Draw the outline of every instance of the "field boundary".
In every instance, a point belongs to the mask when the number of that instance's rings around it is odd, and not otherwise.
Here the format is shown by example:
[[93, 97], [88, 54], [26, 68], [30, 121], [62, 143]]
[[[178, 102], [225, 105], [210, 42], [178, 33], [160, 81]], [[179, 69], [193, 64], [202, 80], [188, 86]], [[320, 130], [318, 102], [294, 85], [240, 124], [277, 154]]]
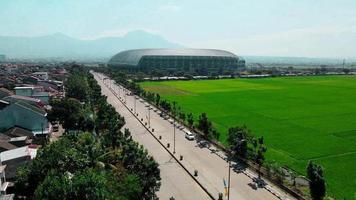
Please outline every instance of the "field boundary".
[[[267, 180], [274, 185], [279, 188], [283, 191], [290, 195], [299, 200], [306, 200], [306, 198], [301, 194], [289, 188], [284, 185], [280, 184], [272, 179], [266, 176], [266, 174], [264, 168], [262, 168], [261, 173], [262, 177]], [[215, 146], [220, 150], [225, 153], [227, 152], [227, 149], [220, 143], [216, 141], [205, 138], [201, 131], [198, 130], [194, 128], [193, 130], [198, 133], [201, 137], [205, 139], [209, 142]], [[155, 135], [145, 126], [143, 122], [142, 123], [127, 106], [125, 103], [124, 103], [115, 95], [120, 101], [129, 111], [146, 129], [166, 150], [167, 151], [172, 155], [173, 155], [165, 146], [165, 145], [161, 143]], [[240, 162], [247, 165], [249, 169], [251, 169], [254, 173], [258, 173], [257, 167], [252, 164], [251, 162], [239, 159]], [[212, 199], [215, 199], [195, 178], [178, 160], [178, 159], [173, 156], [173, 157], [186, 171], [193, 178], [209, 195]], [[170, 114], [160, 108], [156, 106], [150, 105], [152, 106], [160, 110], [160, 111], [173, 118], [178, 122], [182, 124], [187, 128], [188, 128], [185, 123], [184, 123], [179, 119], [177, 119]], [[265, 189], [280, 199], [282, 199], [281, 197], [272, 190], [271, 189], [264, 186], [264, 190]], [[245, 175], [251, 178], [251, 175], [245, 172], [243, 172]], [[151, 104], [151, 102], [147, 101], [148, 100], [142, 97], [140, 97], [146, 101], [146, 102]], [[125, 89], [131, 93], [132, 93], [132, 91], [126, 88]]]

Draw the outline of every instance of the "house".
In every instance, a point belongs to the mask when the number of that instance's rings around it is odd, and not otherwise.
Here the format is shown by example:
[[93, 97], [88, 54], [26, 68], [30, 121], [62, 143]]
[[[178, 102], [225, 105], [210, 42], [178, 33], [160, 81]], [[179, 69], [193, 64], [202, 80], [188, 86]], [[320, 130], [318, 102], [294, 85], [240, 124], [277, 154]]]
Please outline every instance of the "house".
[[15, 177], [17, 168], [27, 162], [36, 157], [37, 151], [37, 147], [28, 145], [30, 146], [27, 146], [21, 147], [14, 149], [5, 151], [0, 153], [0, 161], [1, 165], [5, 165], [7, 166], [5, 170], [6, 176], [7, 174], [8, 179], [12, 179]]
[[49, 103], [49, 99], [50, 97], [48, 92], [43, 92], [42, 90], [44, 89], [41, 87], [27, 86], [25, 87], [16, 87], [14, 88], [15, 92], [16, 95], [21, 96], [31, 97], [33, 98], [40, 99], [43, 103], [47, 104]]
[[8, 187], [9, 187], [10, 184], [11, 183], [6, 181], [5, 170], [7, 166], [5, 165], [0, 165], [0, 200], [12, 200], [14, 198], [14, 194], [5, 194], [8, 192], [6, 192]]
[[[31, 139], [35, 138], [34, 137], [34, 134], [29, 130], [27, 130], [23, 128], [15, 126], [9, 129], [5, 132], [2, 135], [8, 136], [10, 138], [15, 137], [19, 137], [26, 136]], [[1, 139], [1, 133], [0, 135], [0, 139]]]
[[34, 72], [32, 75], [42, 80], [48, 80], [49, 79], [48, 72]]
[[0, 152], [1, 152], [14, 149], [18, 148], [18, 147], [14, 145], [9, 143], [6, 141], [0, 140]]
[[44, 110], [23, 101], [18, 101], [9, 103], [5, 102], [1, 103], [3, 105], [0, 111], [0, 131], [5, 131], [15, 126], [23, 128], [31, 131], [35, 135], [49, 135], [52, 131], [52, 126], [49, 122], [47, 118], [46, 119], [47, 114]]
[[14, 90], [15, 90], [15, 94], [20, 96], [24, 96], [31, 97], [33, 95], [34, 87], [15, 87]]
[[15, 94], [11, 91], [5, 88], [0, 88], [0, 99], [4, 98], [4, 97], [13, 95]]
[[23, 101], [34, 106], [38, 107], [43, 108], [44, 104], [40, 99], [33, 98], [31, 97], [15, 95], [10, 95], [12, 96], [7, 96], [2, 99], [2, 100], [6, 101], [10, 103], [14, 103], [18, 101]]

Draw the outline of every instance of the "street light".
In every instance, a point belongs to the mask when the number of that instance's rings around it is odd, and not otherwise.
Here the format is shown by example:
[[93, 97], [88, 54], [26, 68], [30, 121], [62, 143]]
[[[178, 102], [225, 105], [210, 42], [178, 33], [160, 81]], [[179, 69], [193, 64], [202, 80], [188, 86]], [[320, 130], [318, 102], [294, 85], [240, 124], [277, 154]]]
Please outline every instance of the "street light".
[[231, 169], [231, 160], [229, 156], [228, 161], [228, 191], [227, 195], [228, 193], [228, 198], [227, 199], [229, 200], [230, 198], [230, 183], [231, 179], [230, 181], [231, 177], [230, 179]]
[[175, 119], [173, 116], [173, 121], [174, 135], [174, 143], [173, 147], [174, 145], [173, 150], [173, 154], [175, 154], [176, 153], [175, 148], [175, 142], [176, 144], [175, 139], [175, 134], [176, 136], [175, 131], [176, 133], [175, 128]]
[[135, 94], [134, 99], [134, 114], [136, 114], [136, 104], [137, 98]]
[[148, 124], [150, 128], [150, 114], [151, 106], [149, 104], [148, 109]]

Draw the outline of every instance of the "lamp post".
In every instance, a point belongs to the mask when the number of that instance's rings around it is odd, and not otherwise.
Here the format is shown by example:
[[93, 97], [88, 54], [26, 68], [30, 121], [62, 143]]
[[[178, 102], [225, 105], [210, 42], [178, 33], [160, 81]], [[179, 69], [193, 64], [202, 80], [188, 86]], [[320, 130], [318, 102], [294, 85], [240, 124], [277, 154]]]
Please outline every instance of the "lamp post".
[[150, 114], [151, 106], [148, 106], [148, 124], [150, 128]]
[[174, 133], [173, 131], [174, 135], [174, 141], [173, 150], [173, 154], [175, 154], [176, 153], [175, 148], [175, 142], [176, 144], [175, 139], [175, 134], [176, 136], [175, 131], [176, 133], [175, 128], [175, 118], [173, 118], [173, 125]]
[[230, 188], [231, 176], [230, 178], [231, 170], [231, 160], [229, 157], [228, 164], [228, 193], [227, 193], [228, 195], [227, 199], [229, 200], [230, 198]]
[[136, 114], [136, 102], [137, 98], [138, 97], [134, 96], [134, 114]]

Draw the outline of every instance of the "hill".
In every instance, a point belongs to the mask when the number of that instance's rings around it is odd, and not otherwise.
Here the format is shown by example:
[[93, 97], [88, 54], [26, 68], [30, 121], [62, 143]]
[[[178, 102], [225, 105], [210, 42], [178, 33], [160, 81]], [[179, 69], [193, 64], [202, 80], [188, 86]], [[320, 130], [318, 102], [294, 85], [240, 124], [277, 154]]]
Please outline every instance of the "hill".
[[0, 54], [4, 54], [10, 58], [59, 58], [68, 59], [101, 58], [109, 58], [120, 51], [128, 49], [143, 48], [177, 48], [182, 47], [181, 45], [171, 42], [158, 35], [153, 34], [143, 31], [132, 31], [121, 37], [106, 37], [93, 40], [84, 40], [78, 39], [59, 33], [44, 36], [34, 37], [24, 37], [0, 36]]

